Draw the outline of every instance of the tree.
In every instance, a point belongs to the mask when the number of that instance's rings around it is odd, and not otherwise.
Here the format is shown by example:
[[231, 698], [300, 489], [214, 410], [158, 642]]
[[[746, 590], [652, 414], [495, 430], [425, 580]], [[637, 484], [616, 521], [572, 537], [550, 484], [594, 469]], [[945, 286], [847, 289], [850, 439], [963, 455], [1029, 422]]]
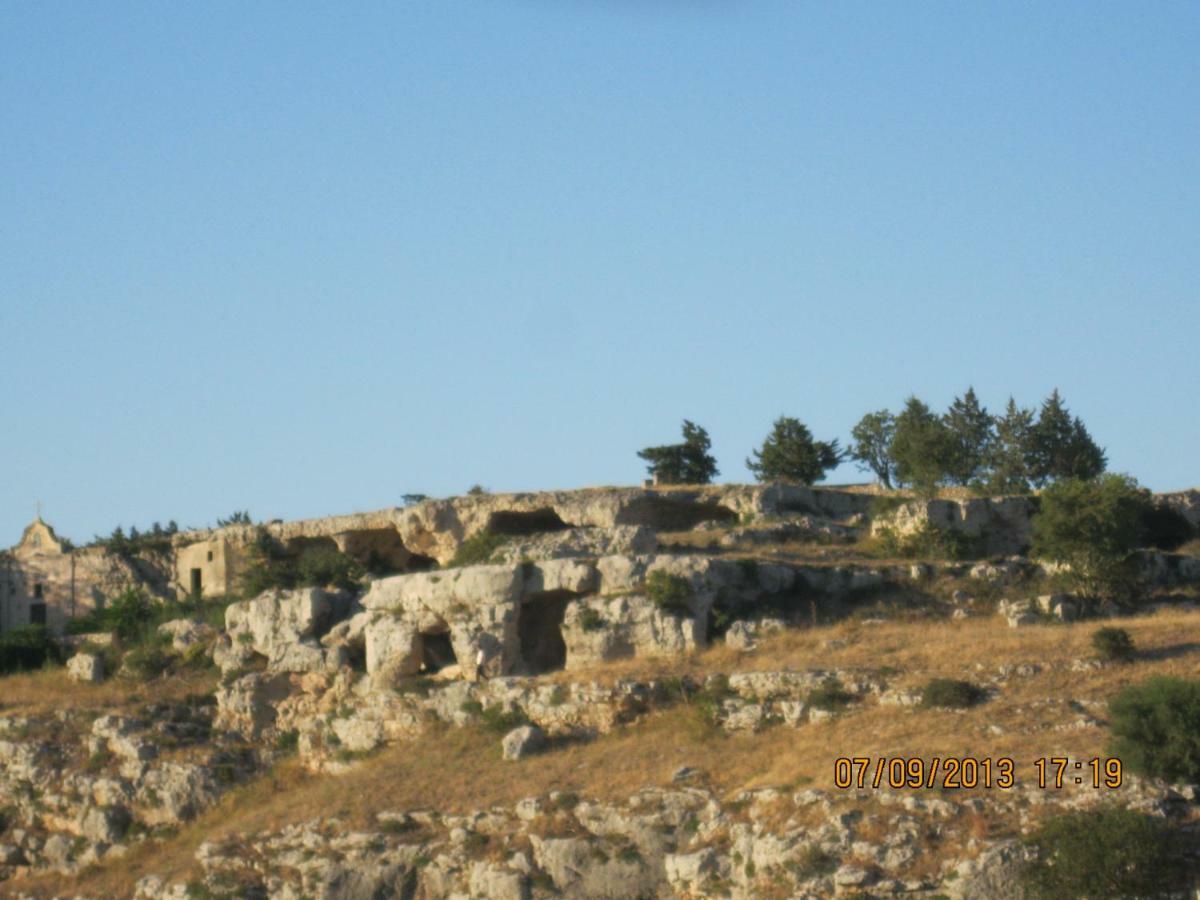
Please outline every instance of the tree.
[[989, 464], [990, 472], [987, 484], [990, 491], [996, 493], [1025, 493], [1029, 492], [1032, 467], [1031, 437], [1034, 420], [1032, 411], [1017, 406], [1014, 399], [1010, 396], [1004, 415], [995, 420], [994, 435], [989, 451]]
[[1033, 481], [1040, 486], [1059, 479], [1092, 479], [1103, 473], [1106, 467], [1106, 453], [1093, 440], [1081, 420], [1071, 416], [1059, 392], [1056, 388], [1042, 405], [1037, 422], [1033, 425], [1030, 437]]
[[798, 419], [782, 416], [774, 422], [772, 430], [759, 449], [752, 451], [753, 459], [746, 459], [746, 466], [760, 482], [780, 480], [809, 485], [824, 478], [827, 471], [837, 466], [846, 457], [835, 438], [832, 442], [814, 441], [810, 430]]
[[218, 518], [217, 523], [218, 527], [224, 527], [236, 525], [249, 525], [253, 523], [249, 511], [247, 510], [234, 511], [228, 518]]
[[927, 405], [912, 395], [906, 402], [905, 408], [896, 418], [894, 436], [891, 445], [891, 454], [898, 482], [912, 486], [924, 495], [934, 495], [939, 484], [946, 479], [951, 462], [954, 447], [951, 434], [940, 417], [932, 412]]
[[715, 459], [709, 452], [711, 443], [706, 430], [685, 419], [682, 426], [683, 442], [679, 444], [648, 447], [638, 452], [638, 456], [647, 462], [647, 470], [658, 482], [666, 484], [708, 484], [719, 473]]
[[895, 477], [895, 467], [890, 453], [895, 430], [895, 419], [889, 411], [885, 409], [875, 412], [866, 414], [852, 430], [851, 457], [857, 461], [860, 469], [872, 471], [884, 487], [891, 488]]
[[995, 431], [994, 419], [979, 402], [973, 388], [969, 387], [964, 396], [955, 398], [942, 420], [949, 433], [952, 449], [947, 474], [950, 480], [959, 485], [966, 485], [981, 479], [988, 464]]
[[1038, 852], [1022, 871], [1022, 879], [1034, 898], [1100, 898], [1164, 896], [1179, 888], [1186, 871], [1180, 860], [1184, 846], [1165, 823], [1145, 813], [1106, 804], [1094, 809], [1070, 811], [1044, 820], [1027, 840]]
[[1148, 494], [1129, 476], [1109, 474], [1094, 480], [1067, 479], [1059, 481], [1044, 490], [1040, 497], [1040, 509], [1033, 519], [1033, 555], [1069, 565], [1071, 578], [1084, 593], [1093, 596], [1113, 596], [1128, 588], [1133, 580], [1131, 556], [1141, 537], [1143, 515], [1149, 502]]

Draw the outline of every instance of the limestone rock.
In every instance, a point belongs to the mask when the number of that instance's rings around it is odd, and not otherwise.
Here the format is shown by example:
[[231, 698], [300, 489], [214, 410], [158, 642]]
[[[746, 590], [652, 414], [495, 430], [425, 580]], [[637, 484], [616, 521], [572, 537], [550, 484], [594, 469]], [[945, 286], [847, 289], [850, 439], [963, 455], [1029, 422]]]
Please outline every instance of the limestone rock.
[[516, 728], [505, 735], [502, 742], [502, 751], [504, 760], [518, 760], [534, 754], [543, 749], [546, 743], [545, 735], [538, 726], [527, 725]]
[[67, 673], [69, 678], [74, 681], [86, 683], [98, 683], [104, 679], [104, 658], [97, 654], [85, 653], [74, 654], [67, 662]]
[[184, 653], [196, 645], [205, 643], [212, 640], [216, 635], [216, 630], [209, 624], [188, 619], [175, 619], [162, 624], [158, 628], [159, 633], [169, 637], [172, 643], [172, 647], [176, 652]]

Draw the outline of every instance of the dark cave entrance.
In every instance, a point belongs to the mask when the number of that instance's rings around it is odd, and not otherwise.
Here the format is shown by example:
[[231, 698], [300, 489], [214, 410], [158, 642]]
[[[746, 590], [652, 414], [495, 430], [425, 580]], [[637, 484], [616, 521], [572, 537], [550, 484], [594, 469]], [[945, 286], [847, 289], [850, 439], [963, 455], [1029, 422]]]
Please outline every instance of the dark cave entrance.
[[527, 536], [540, 533], [560, 531], [571, 527], [562, 520], [553, 509], [548, 507], [526, 512], [506, 511], [495, 512], [490, 516], [487, 526], [488, 532], [508, 536]]
[[562, 633], [562, 626], [567, 605], [576, 596], [569, 591], [554, 591], [531, 596], [520, 608], [518, 619], [518, 630], [521, 654], [526, 673], [532, 675], [561, 670], [566, 664], [566, 646]]

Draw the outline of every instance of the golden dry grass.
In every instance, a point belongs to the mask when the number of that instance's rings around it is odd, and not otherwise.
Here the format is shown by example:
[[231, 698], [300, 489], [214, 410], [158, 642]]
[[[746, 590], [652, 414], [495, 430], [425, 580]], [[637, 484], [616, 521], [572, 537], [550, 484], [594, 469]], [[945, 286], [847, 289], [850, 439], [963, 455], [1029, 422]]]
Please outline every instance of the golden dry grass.
[[[783, 634], [747, 654], [719, 647], [683, 659], [635, 660], [554, 676], [556, 681], [664, 677], [753, 670], [890, 667], [897, 685], [915, 687], [938, 676], [979, 680], [1000, 665], [1038, 664], [1045, 668], [1033, 676], [1012, 678], [994, 698], [975, 709], [953, 712], [867, 705], [833, 721], [799, 728], [775, 727], [754, 735], [726, 736], [706, 726], [695, 707], [674, 707], [589, 742], [562, 745], [547, 754], [514, 763], [501, 761], [496, 735], [471, 729], [441, 729], [412, 742], [380, 751], [343, 776], [312, 776], [291, 760], [254, 782], [230, 792], [213, 808], [170, 838], [137, 846], [126, 858], [75, 879], [48, 877], [9, 884], [41, 895], [71, 889], [125, 897], [140, 876], [149, 872], [181, 878], [193, 870], [193, 856], [201, 841], [277, 828], [286, 823], [336, 815], [350, 828], [369, 826], [378, 811], [427, 808], [456, 813], [512, 803], [521, 798], [558, 789], [619, 803], [644, 786], [668, 784], [675, 769], [686, 764], [705, 771], [709, 787], [726, 799], [746, 787], [811, 785], [833, 791], [833, 761], [841, 756], [940, 756], [1013, 757], [1019, 783], [1032, 783], [1035, 759], [1044, 756], [1103, 757], [1106, 731], [1097, 727], [1062, 731], [1052, 726], [1079, 716], [1064, 706], [1069, 699], [1103, 703], [1125, 684], [1161, 673], [1194, 677], [1200, 669], [1200, 645], [1188, 640], [1200, 624], [1200, 613], [1174, 611], [1123, 621], [1142, 653], [1137, 663], [1081, 672], [1047, 664], [1090, 657], [1095, 622], [1010, 629], [997, 618], [944, 622], [866, 625], [851, 623]], [[985, 812], [970, 827], [981, 836], [1007, 827]]]
[[151, 700], [176, 700], [192, 694], [212, 692], [217, 682], [216, 672], [205, 669], [182, 669], [176, 674], [143, 682], [121, 678], [111, 678], [99, 684], [81, 684], [70, 680], [62, 666], [25, 673], [14, 674], [0, 678], [0, 715], [40, 715], [68, 708], [79, 710], [93, 709], [108, 712], [117, 712]]

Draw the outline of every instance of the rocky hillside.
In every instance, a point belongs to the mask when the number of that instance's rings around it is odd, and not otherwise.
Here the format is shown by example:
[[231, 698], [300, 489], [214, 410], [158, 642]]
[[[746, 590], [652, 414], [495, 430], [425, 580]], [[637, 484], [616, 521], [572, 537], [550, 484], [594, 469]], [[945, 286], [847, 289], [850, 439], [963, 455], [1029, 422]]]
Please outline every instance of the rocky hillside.
[[[1200, 646], [1186, 637], [1200, 622], [1200, 558], [1186, 551], [1142, 550], [1128, 599], [1101, 603], [1069, 591], [1062, 566], [1028, 559], [1029, 501], [1009, 499], [879, 503], [866, 496], [763, 504], [764, 488], [676, 497], [672, 515], [623, 516], [640, 492], [559, 501], [552, 522], [540, 494], [519, 529], [495, 500], [475, 533], [490, 534], [482, 562], [364, 580], [352, 589], [309, 587], [229, 601], [219, 628], [188, 618], [167, 622], [140, 644], [94, 638], [64, 667], [6, 677], [0, 723], [0, 874], [11, 897], [631, 897], [1024, 896], [1042, 847], [1026, 839], [1073, 809], [1131, 808], [1185, 841], [1195, 832], [1200, 788], [1107, 762], [1114, 754], [1110, 702], [1124, 687], [1157, 676], [1194, 677]], [[1092, 638], [1102, 625], [1126, 630], [1129, 652], [1105, 654]], [[421, 545], [445, 563], [472, 535], [459, 531], [453, 543]], [[558, 514], [610, 508], [577, 526]], [[732, 514], [694, 515], [698, 505]]]

